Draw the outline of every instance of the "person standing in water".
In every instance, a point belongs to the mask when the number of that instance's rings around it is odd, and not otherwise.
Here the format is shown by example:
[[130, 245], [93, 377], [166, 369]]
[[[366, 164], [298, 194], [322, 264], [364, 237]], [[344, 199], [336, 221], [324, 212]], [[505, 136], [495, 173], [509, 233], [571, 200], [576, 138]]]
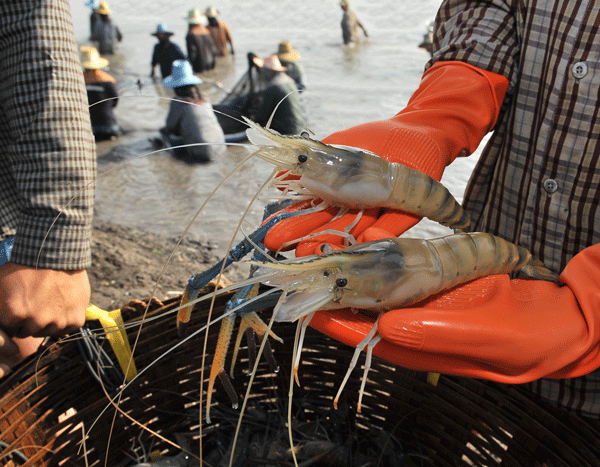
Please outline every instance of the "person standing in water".
[[84, 70], [84, 77], [88, 98], [90, 115], [92, 130], [97, 141], [115, 138], [119, 135], [121, 131], [114, 113], [114, 109], [118, 102], [118, 93], [115, 79], [108, 73], [101, 68], [107, 68], [110, 62], [106, 59], [101, 57], [95, 47], [82, 46], [81, 49], [81, 64]]
[[97, 11], [100, 7], [100, 0], [87, 0], [85, 5], [91, 8], [90, 19], [90, 40], [93, 40], [93, 37], [96, 23], [100, 20], [99, 15]]
[[151, 63], [151, 68], [150, 77], [154, 79], [156, 65], [160, 65], [161, 73], [163, 79], [170, 75], [173, 62], [180, 59], [186, 59], [186, 56], [178, 45], [170, 41], [170, 38], [174, 33], [170, 31], [165, 23], [158, 24], [155, 32], [150, 34], [156, 37], [159, 41], [154, 48]]
[[227, 25], [224, 21], [218, 19], [219, 12], [215, 9], [217, 8], [211, 6], [206, 10], [205, 14], [208, 19], [208, 24], [207, 28], [212, 36], [217, 49], [217, 55], [225, 57], [229, 55], [228, 45], [229, 43], [231, 54], [234, 54], [234, 50], [231, 33]]
[[[174, 90], [176, 98], [171, 101], [170, 108], [165, 127], [160, 130], [162, 134], [168, 138], [171, 143], [189, 145], [183, 149], [185, 159], [191, 162], [210, 162], [212, 158], [216, 157], [223, 153], [226, 148], [223, 130], [219, 124], [211, 104], [202, 94], [197, 85], [202, 83], [202, 79], [194, 75], [190, 63], [185, 60], [178, 60], [173, 63], [172, 74], [162, 81], [165, 86]], [[198, 143], [215, 143], [213, 144], [196, 144]]]
[[353, 44], [359, 42], [360, 36], [359, 27], [367, 38], [368, 34], [365, 28], [359, 20], [356, 14], [349, 6], [349, 2], [345, 0], [340, 1], [340, 8], [344, 11], [341, 24], [342, 30], [343, 41], [345, 45]]
[[306, 130], [307, 126], [297, 87], [294, 80], [286, 74], [286, 68], [282, 66], [276, 54], [263, 59], [254, 58], [254, 62], [259, 71], [258, 87], [262, 90], [256, 94], [258, 105], [257, 110], [251, 113], [250, 118], [257, 123], [265, 127], [270, 120], [270, 128], [282, 134], [289, 135], [296, 135]]
[[117, 44], [122, 41], [123, 37], [121, 32], [117, 25], [113, 23], [110, 17], [111, 11], [106, 1], [101, 1], [97, 10], [95, 10], [98, 15], [98, 19], [94, 24], [92, 35], [92, 40], [98, 41], [98, 52], [102, 55], [111, 55], [115, 53], [117, 48]]
[[304, 76], [304, 70], [300, 62], [301, 54], [293, 48], [289, 41], [281, 41], [279, 44], [277, 55], [282, 66], [286, 67], [286, 72], [296, 83], [299, 90], [305, 89]]
[[188, 14], [185, 18], [188, 22], [189, 26], [188, 32], [186, 36], [186, 43], [188, 55], [188, 59], [194, 72], [197, 73], [214, 69], [216, 65], [216, 60], [217, 50], [211, 34], [206, 27], [202, 24], [204, 17], [197, 8], [190, 10]]

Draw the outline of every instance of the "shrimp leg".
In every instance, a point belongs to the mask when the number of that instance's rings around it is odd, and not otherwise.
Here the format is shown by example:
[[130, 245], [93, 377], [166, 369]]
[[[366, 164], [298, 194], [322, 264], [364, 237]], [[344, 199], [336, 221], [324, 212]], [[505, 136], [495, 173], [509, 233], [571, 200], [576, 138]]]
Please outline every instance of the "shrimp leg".
[[[206, 421], [210, 424], [210, 409], [214, 384], [218, 376], [225, 388], [227, 393], [231, 400], [233, 409], [238, 407], [238, 396], [225, 369], [225, 365], [226, 355], [230, 344], [235, 322], [235, 318], [236, 314], [231, 314], [222, 320], [208, 382], [206, 405]], [[236, 313], [241, 316], [244, 325], [240, 327], [239, 333], [246, 329], [253, 330], [262, 339], [266, 337], [267, 326], [255, 311], [248, 311], [238, 310]], [[241, 292], [245, 300], [257, 296], [259, 284], [254, 284], [249, 291], [240, 289], [232, 299], [227, 304], [225, 313], [239, 306], [243, 299], [233, 299]], [[277, 371], [277, 366], [270, 346], [267, 341], [266, 346], [267, 352], [266, 357], [269, 364], [274, 371]], [[237, 338], [234, 350], [234, 358], [232, 362], [231, 372], [233, 372], [233, 368], [238, 351], [241, 339]], [[283, 340], [270, 331], [270, 336], [282, 343]], [[279, 298], [280, 294], [276, 297]]]
[[[368, 344], [367, 358], [365, 363], [365, 367], [359, 395], [359, 403], [357, 409], [359, 413], [361, 410], [362, 395], [364, 391], [364, 383], [371, 363], [372, 349], [379, 340], [380, 338], [378, 337], [374, 339], [374, 337], [377, 332], [377, 324], [379, 320], [380, 314], [370, 331], [361, 342], [357, 345], [347, 371], [335, 397], [333, 403], [335, 409], [337, 409], [339, 398], [352, 372], [356, 365], [361, 352], [362, 352]], [[371, 344], [372, 340], [375, 343]]]
[[[225, 359], [230, 344], [235, 322], [235, 314], [231, 314], [222, 320], [222, 321], [210, 373], [207, 391], [206, 412], [206, 421], [210, 424], [210, 409], [214, 384], [217, 377], [221, 380], [232, 402], [234, 408], [238, 407], [238, 397], [229, 376], [225, 370]], [[234, 260], [239, 260], [257, 246], [260, 246], [254, 253], [253, 259], [257, 261], [265, 260], [261, 247], [261, 242], [269, 228], [280, 220], [291, 217], [282, 214], [265, 223], [237, 246], [229, 253], [228, 257], [217, 264], [219, 272]], [[244, 324], [243, 329], [254, 330], [261, 340], [266, 338], [267, 326], [253, 310], [238, 310], [236, 315], [240, 315]], [[226, 313], [239, 307], [250, 299], [258, 295], [259, 282], [240, 288], [228, 303], [226, 307]], [[191, 278], [186, 291], [193, 290], [189, 295], [194, 298], [193, 293], [198, 294], [195, 288], [211, 274], [202, 273]], [[269, 364], [273, 370], [277, 372], [277, 366], [268, 340], [265, 344], [267, 350], [266, 357]], [[241, 339], [238, 335], [234, 349], [234, 358], [232, 362], [231, 372], [232, 374]], [[283, 207], [279, 205], [269, 205], [265, 210], [265, 218], [271, 214], [271, 209], [279, 210]], [[283, 341], [273, 333], [268, 333], [279, 342]], [[257, 267], [252, 267], [251, 276]], [[209, 270], [213, 272], [218, 269], [214, 267]], [[202, 278], [195, 282], [197, 276]], [[238, 333], [243, 332], [241, 327]]]

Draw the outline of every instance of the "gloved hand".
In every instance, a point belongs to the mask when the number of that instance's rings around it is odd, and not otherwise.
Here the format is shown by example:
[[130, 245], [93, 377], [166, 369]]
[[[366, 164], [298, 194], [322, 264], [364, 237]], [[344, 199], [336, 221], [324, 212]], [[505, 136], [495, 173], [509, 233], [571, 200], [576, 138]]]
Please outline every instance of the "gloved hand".
[[[471, 154], [485, 135], [495, 124], [509, 82], [505, 77], [473, 67], [462, 62], [438, 62], [425, 73], [418, 89], [411, 98], [406, 108], [390, 119], [360, 125], [330, 135], [323, 142], [357, 147], [371, 151], [392, 162], [400, 163], [423, 172], [436, 179], [440, 179], [446, 166], [458, 156]], [[338, 209], [330, 209], [326, 211], [289, 219], [278, 224], [270, 230], [265, 239], [265, 246], [272, 251], [279, 250], [282, 245], [312, 233], [324, 230], [342, 230], [356, 219], [356, 210], [330, 223]], [[371, 209], [364, 214], [362, 221], [349, 232], [360, 242], [397, 236], [418, 222], [420, 218], [395, 211]], [[301, 242], [296, 248], [296, 255], [320, 254], [323, 243], [328, 243], [335, 249], [342, 248], [344, 240], [341, 236], [327, 235]]]
[[[374, 354], [400, 366], [412, 369], [488, 379], [506, 383], [525, 383], [542, 377], [559, 378], [571, 378], [586, 374], [600, 367], [600, 243], [583, 250], [570, 261], [560, 276], [561, 286], [545, 281], [520, 279], [510, 280], [508, 275], [498, 275], [482, 278], [433, 297], [411, 307], [387, 312], [379, 319], [378, 328], [382, 340], [374, 348]], [[355, 347], [372, 327], [374, 321], [346, 310], [342, 311], [318, 311], [310, 322], [310, 326], [340, 341]]]

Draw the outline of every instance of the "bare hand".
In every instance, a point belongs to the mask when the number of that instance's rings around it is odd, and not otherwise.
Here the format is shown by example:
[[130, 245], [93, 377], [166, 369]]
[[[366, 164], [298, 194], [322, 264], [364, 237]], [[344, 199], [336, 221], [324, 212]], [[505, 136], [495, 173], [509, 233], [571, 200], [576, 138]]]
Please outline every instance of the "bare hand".
[[85, 323], [85, 313], [90, 297], [90, 286], [86, 270], [69, 271], [38, 269], [9, 262], [0, 268], [0, 329], [10, 337], [29, 337], [58, 336], [77, 330]]
[[22, 339], [16, 338], [11, 339], [7, 334], [0, 330], [0, 378], [4, 377], [10, 372], [10, 368], [15, 365], [23, 359], [36, 352], [41, 344], [44, 340], [44, 338], [27, 337]]

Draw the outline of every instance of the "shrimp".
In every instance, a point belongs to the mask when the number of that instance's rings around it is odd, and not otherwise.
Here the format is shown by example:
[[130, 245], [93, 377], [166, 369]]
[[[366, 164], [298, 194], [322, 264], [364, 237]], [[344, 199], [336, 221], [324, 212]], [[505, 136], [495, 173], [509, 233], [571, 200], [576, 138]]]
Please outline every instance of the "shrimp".
[[[391, 238], [359, 244], [322, 256], [313, 256], [285, 260], [277, 263], [249, 262], [257, 267], [255, 280], [284, 292], [273, 319], [277, 321], [295, 321], [308, 316], [302, 325], [304, 329], [315, 311], [347, 308], [372, 310], [380, 315], [387, 311], [412, 305], [430, 296], [478, 278], [490, 275], [519, 272], [531, 278], [556, 282], [558, 277], [540, 263], [532, 259], [531, 253], [522, 247], [486, 233], [459, 233], [431, 240], [407, 238]], [[368, 345], [364, 376], [359, 399], [358, 412], [361, 407], [360, 403], [373, 348], [380, 338], [374, 338], [377, 328], [377, 320], [371, 331], [356, 349], [350, 367], [334, 401], [335, 405], [361, 351]], [[302, 338], [302, 332], [294, 365], [294, 373], [297, 374]]]
[[306, 136], [285, 136], [245, 119], [249, 127], [246, 131], [249, 141], [260, 148], [253, 154], [301, 178], [297, 180], [278, 179], [277, 185], [287, 190], [293, 189], [305, 197], [322, 199], [329, 205], [362, 210], [375, 207], [394, 209], [430, 219], [450, 228], [462, 230], [470, 226], [470, 218], [444, 185], [424, 173], [401, 164], [387, 161], [375, 153], [354, 147], [326, 144]]
[[[428, 217], [450, 226], [458, 228], [468, 225], [468, 217], [456, 202], [440, 184], [418, 172], [396, 164], [391, 164], [373, 153], [353, 148], [325, 145], [306, 137], [285, 137], [248, 121], [249, 128], [248, 133], [251, 143], [260, 144], [253, 156], [267, 160], [265, 154], [276, 153], [279, 157], [290, 152], [290, 146], [299, 142], [310, 145], [311, 153], [324, 157], [315, 159], [315, 163], [304, 164], [303, 173], [299, 172], [302, 164], [289, 168], [284, 158], [269, 160], [301, 177], [301, 184], [290, 183], [289, 189], [298, 189], [302, 195], [311, 198], [321, 198], [331, 205], [363, 209], [370, 206], [387, 206]], [[235, 314], [242, 316], [245, 325], [252, 327], [263, 336], [264, 344], [268, 343], [266, 336], [270, 335], [274, 337], [270, 330], [255, 314], [236, 307], [228, 312], [231, 317]], [[282, 284], [280, 288], [283, 292], [279, 303], [283, 308], [299, 298], [294, 284]], [[387, 185], [373, 184], [375, 188], [367, 190], [365, 195], [355, 200], [352, 194], [353, 186], [360, 190], [372, 180], [387, 179]], [[318, 175], [321, 166], [330, 162], [340, 162], [339, 166], [320, 181]], [[333, 299], [323, 296], [309, 305], [313, 311], [324, 307]], [[299, 163], [305, 151], [301, 152], [302, 146], [290, 155], [291, 161], [295, 157]], [[256, 282], [269, 281], [267, 275], [261, 273], [251, 280]], [[224, 317], [224, 333], [228, 333], [232, 323]], [[118, 408], [123, 390], [119, 390], [119, 397], [114, 399], [113, 404]], [[425, 200], [422, 206], [411, 201], [417, 197]], [[406, 195], [401, 193], [401, 180], [405, 180]], [[335, 199], [334, 193], [342, 194], [342, 199]], [[386, 204], [381, 198], [389, 199], [391, 205]], [[386, 190], [390, 192], [389, 196], [381, 195]], [[275, 144], [279, 137], [284, 142]], [[214, 374], [211, 370], [211, 380], [214, 381]], [[259, 267], [267, 268], [267, 263]], [[284, 182], [278, 179], [279, 186]], [[265, 140], [263, 133], [268, 136]], [[305, 168], [312, 168], [313, 172]], [[343, 200], [344, 195], [348, 201]]]

